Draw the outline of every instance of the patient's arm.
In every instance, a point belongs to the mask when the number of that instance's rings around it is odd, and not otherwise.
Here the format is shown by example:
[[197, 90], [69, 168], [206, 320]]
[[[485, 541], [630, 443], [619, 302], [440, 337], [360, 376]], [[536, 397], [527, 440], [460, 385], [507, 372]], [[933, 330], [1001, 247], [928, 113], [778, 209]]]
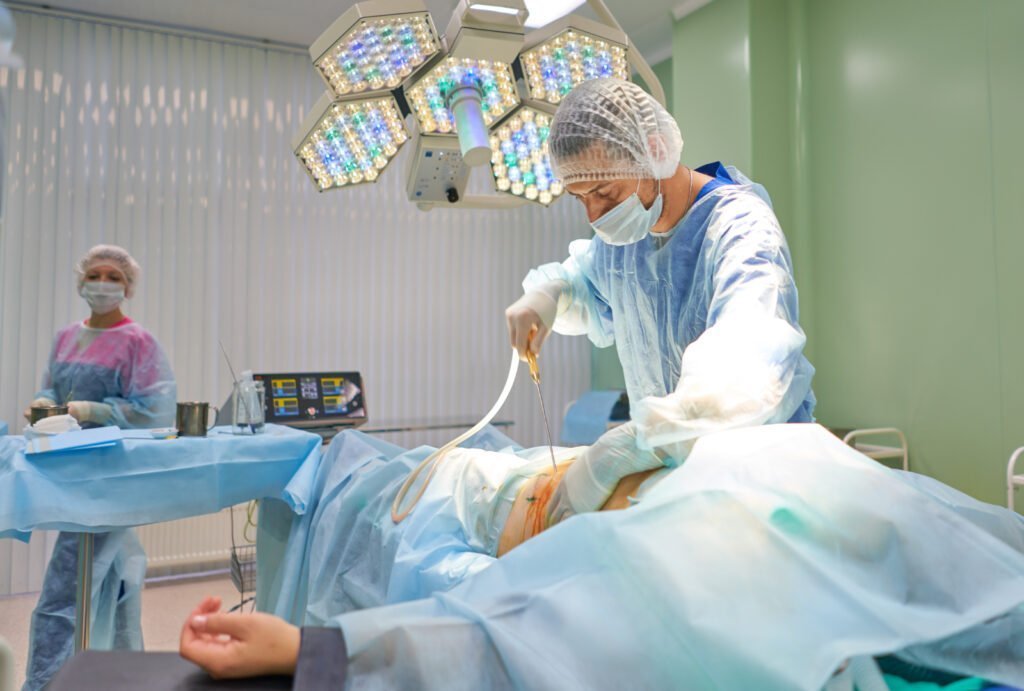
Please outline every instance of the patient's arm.
[[[501, 556], [528, 539], [543, 531], [547, 527], [545, 523], [548, 504], [557, 486], [572, 461], [559, 465], [556, 473], [547, 471], [535, 476], [526, 482], [520, 490], [499, 539], [497, 556]], [[628, 498], [635, 495], [643, 481], [658, 469], [628, 475], [620, 480], [613, 493], [602, 507], [601, 511], [627, 509], [630, 505]]]
[[277, 617], [262, 613], [220, 613], [221, 598], [207, 597], [191, 614], [182, 628], [179, 651], [182, 657], [201, 666], [216, 678], [236, 678], [270, 674], [290, 674], [294, 672], [300, 645], [300, 632], [298, 628]]

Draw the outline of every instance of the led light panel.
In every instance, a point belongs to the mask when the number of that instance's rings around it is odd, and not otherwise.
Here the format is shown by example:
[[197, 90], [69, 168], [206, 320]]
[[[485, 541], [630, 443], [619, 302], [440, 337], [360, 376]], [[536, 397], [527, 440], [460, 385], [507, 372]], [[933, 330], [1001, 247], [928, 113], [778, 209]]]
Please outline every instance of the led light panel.
[[547, 205], [564, 192], [562, 183], [554, 178], [548, 151], [548, 139], [551, 121], [551, 115], [529, 107], [522, 107], [490, 137], [492, 155], [491, 163], [497, 189]]
[[440, 43], [428, 13], [418, 13], [413, 15], [379, 17], [360, 20], [337, 41], [315, 64], [336, 96], [394, 89], [419, 66], [440, 51]]
[[409, 137], [395, 99], [388, 97], [342, 102], [331, 102], [296, 148], [295, 153], [307, 170], [321, 191], [363, 182], [373, 182]]
[[467, 84], [476, 84], [482, 92], [481, 107], [485, 124], [489, 126], [519, 104], [519, 99], [510, 65], [505, 63], [447, 57], [406, 91], [409, 103], [418, 120], [421, 131], [425, 133], [452, 133], [456, 130], [453, 114], [445, 104], [446, 96], [459, 86]]
[[616, 77], [628, 81], [630, 73], [624, 47], [578, 30], [568, 29], [523, 54], [520, 59], [526, 79], [530, 99], [556, 104], [574, 87], [584, 81], [604, 77]]

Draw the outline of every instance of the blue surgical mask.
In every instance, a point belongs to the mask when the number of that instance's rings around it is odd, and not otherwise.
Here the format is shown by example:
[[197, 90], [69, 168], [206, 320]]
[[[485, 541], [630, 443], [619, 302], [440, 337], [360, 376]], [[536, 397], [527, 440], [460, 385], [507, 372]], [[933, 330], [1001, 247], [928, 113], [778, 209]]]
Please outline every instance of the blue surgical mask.
[[119, 307], [125, 298], [125, 291], [124, 286], [116, 283], [103, 281], [93, 281], [82, 284], [80, 294], [86, 301], [93, 312], [97, 314], [106, 314]]
[[590, 224], [597, 235], [606, 243], [612, 245], [626, 245], [638, 242], [647, 236], [660, 217], [663, 203], [659, 182], [659, 193], [649, 209], [645, 209], [636, 191], [635, 193]]

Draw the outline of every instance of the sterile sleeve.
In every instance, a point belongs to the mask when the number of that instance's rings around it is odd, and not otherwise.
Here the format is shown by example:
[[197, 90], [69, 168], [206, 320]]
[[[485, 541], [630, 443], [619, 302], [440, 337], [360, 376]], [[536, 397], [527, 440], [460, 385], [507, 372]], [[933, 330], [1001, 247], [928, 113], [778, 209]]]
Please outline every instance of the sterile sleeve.
[[57, 396], [52, 377], [52, 371], [56, 357], [57, 345], [57, 339], [55, 339], [50, 352], [45, 369], [41, 378], [41, 388], [36, 393], [32, 401], [32, 405], [42, 404], [46, 402], [51, 405], [56, 405]]
[[683, 352], [680, 378], [675, 391], [663, 397], [649, 397], [637, 402], [632, 412], [639, 428], [638, 445], [640, 449], [660, 449], [675, 462], [683, 462], [697, 437], [716, 431], [790, 420], [810, 390], [810, 375], [797, 373], [806, 339], [798, 323], [797, 295], [789, 254], [781, 229], [768, 204], [734, 204], [737, 210], [724, 209], [716, 234], [707, 329]]
[[380, 688], [399, 689], [515, 689], [512, 674], [484, 626], [469, 612], [453, 612], [435, 598], [347, 613], [333, 620], [331, 624], [341, 627], [347, 645], [348, 661], [346, 689]]
[[102, 402], [110, 406], [111, 410], [107, 423], [123, 428], [151, 428], [173, 426], [176, 406], [176, 384], [169, 361], [159, 344], [150, 334], [146, 333], [133, 346], [130, 358], [121, 372], [124, 393], [119, 397], [107, 397]]
[[597, 347], [607, 347], [614, 343], [611, 308], [588, 275], [593, 251], [592, 240], [582, 239], [570, 243], [569, 256], [564, 262], [546, 264], [531, 270], [523, 281], [524, 291], [529, 292], [553, 281], [562, 281], [565, 285], [558, 302], [558, 312], [552, 330], [563, 335], [577, 335], [586, 334]]

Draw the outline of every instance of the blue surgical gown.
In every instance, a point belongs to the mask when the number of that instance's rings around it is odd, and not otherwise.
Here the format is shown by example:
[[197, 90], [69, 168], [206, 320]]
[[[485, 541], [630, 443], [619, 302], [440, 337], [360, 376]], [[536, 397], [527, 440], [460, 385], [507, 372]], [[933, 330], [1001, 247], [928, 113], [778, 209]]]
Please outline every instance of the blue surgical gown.
[[[59, 401], [91, 401], [103, 403], [102, 418], [82, 425], [112, 424], [124, 428], [172, 426], [176, 400], [176, 386], [171, 367], [159, 344], [146, 330], [128, 318], [110, 329], [92, 329], [77, 321], [57, 333], [43, 380], [43, 387], [36, 397]], [[142, 649], [141, 591], [145, 570], [145, 554], [133, 530], [119, 530], [95, 535], [92, 630], [94, 647]], [[45, 575], [42, 593], [32, 616], [28, 665], [23, 691], [41, 689], [72, 654], [77, 582], [77, 533], [61, 532]]]
[[660, 448], [675, 462], [683, 461], [696, 438], [709, 432], [768, 423], [812, 421], [815, 398], [810, 387], [814, 369], [803, 354], [806, 338], [799, 325], [798, 300], [789, 250], [765, 189], [729, 166], [723, 176], [713, 167], [716, 179], [669, 233], [648, 236], [633, 245], [612, 246], [597, 238], [572, 242], [565, 262], [544, 265], [530, 272], [523, 283], [526, 290], [556, 279], [566, 284], [553, 330], [563, 334], [586, 334], [597, 347], [617, 344], [641, 448]]
[[104, 404], [100, 418], [86, 422], [82, 426], [113, 425], [123, 428], [153, 428], [173, 425], [176, 405], [176, 385], [170, 363], [156, 339], [139, 324], [128, 318], [108, 329], [93, 329], [80, 322], [73, 323], [58, 332], [43, 377], [42, 388], [35, 396], [62, 403], [68, 401], [92, 401]]

